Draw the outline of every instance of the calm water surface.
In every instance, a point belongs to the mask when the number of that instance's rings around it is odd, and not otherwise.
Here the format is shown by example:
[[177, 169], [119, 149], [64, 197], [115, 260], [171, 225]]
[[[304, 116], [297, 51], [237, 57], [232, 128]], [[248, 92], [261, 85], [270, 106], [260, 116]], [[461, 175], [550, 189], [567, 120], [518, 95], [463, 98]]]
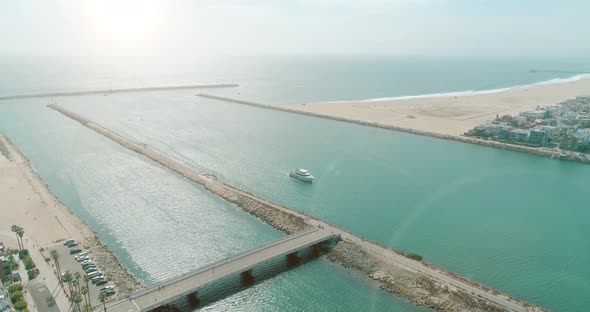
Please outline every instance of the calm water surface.
[[[193, 97], [196, 92], [184, 91], [0, 102], [0, 130], [9, 134], [27, 155], [60, 198], [92, 225], [136, 275], [147, 282], [160, 280], [278, 238], [281, 234], [171, 173], [110, 142], [57, 113], [43, 107], [52, 100], [106, 126], [232, 184], [272, 200], [325, 219], [362, 236], [402, 250], [422, 253], [429, 261], [509, 293], [559, 311], [583, 311], [590, 303], [590, 226], [586, 190], [590, 182], [590, 166], [331, 121], [259, 109]], [[111, 69], [110, 77], [100, 68], [83, 72], [71, 71], [69, 78], [47, 79], [27, 87], [12, 81], [2, 85], [1, 92], [102, 88], [112, 79], [123, 86], [153, 85], [162, 82], [184, 83], [186, 77], [198, 77], [197, 82], [238, 82], [242, 87], [208, 92], [273, 103], [359, 99], [454, 91], [491, 89], [555, 78], [551, 73], [532, 75], [527, 69], [542, 67], [578, 68], [588, 63], [560, 62], [552, 64], [498, 60], [493, 62], [416, 60], [412, 63], [395, 60], [334, 60], [321, 62], [300, 59], [273, 63], [262, 61], [217, 71], [204, 66], [157, 77], [152, 67], [135, 74], [144, 80], [139, 84], [127, 71]], [[324, 261], [318, 261], [263, 283], [208, 307], [213, 310], [237, 309], [266, 311], [281, 310], [375, 310], [417, 310], [373, 287], [368, 280]], [[287, 173], [296, 165], [310, 168], [318, 180], [312, 187], [287, 178]], [[80, 83], [70, 77], [81, 76]]]

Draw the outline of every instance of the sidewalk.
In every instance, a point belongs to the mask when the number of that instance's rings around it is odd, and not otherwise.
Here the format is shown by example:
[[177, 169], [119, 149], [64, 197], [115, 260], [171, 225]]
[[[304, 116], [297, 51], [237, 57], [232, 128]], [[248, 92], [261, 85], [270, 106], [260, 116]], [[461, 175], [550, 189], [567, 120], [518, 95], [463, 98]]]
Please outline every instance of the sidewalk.
[[[56, 273], [51, 265], [45, 262], [45, 256], [49, 257], [49, 253], [43, 255], [39, 250], [40, 246], [34, 245], [29, 237], [23, 236], [24, 247], [29, 250], [29, 254], [39, 270], [40, 274], [32, 282], [44, 283], [49, 291], [54, 293], [54, 298], [57, 306], [61, 312], [66, 312], [70, 310], [70, 304], [64, 293], [60, 288]], [[23, 282], [28, 282], [28, 277], [25, 271], [22, 276]], [[31, 300], [31, 307], [33, 302]]]

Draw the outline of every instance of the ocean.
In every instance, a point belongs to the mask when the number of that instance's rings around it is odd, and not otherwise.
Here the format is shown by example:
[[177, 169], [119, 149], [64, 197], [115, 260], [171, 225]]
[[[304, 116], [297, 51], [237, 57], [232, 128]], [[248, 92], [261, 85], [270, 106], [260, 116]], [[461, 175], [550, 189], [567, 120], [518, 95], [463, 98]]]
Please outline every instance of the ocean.
[[[0, 101], [0, 128], [20, 147], [59, 198], [92, 227], [134, 275], [148, 284], [185, 273], [192, 269], [279, 238], [283, 235], [184, 179], [152, 163], [45, 107], [54, 102], [242, 189], [328, 221], [371, 240], [425, 256], [425, 260], [518, 297], [558, 311], [583, 311], [590, 303], [590, 214], [585, 191], [590, 183], [590, 166], [334, 121], [267, 110], [195, 97], [195, 90]], [[248, 57], [238, 58], [210, 58], [183, 63], [99, 62], [8, 58], [1, 59], [0, 95], [43, 92], [204, 83], [239, 83], [239, 88], [209, 90], [205, 92], [275, 105], [413, 96], [453, 92], [477, 92], [575, 78], [590, 69], [589, 59], [519, 59], [343, 57]], [[417, 311], [422, 310], [380, 291], [371, 280], [322, 259], [280, 275], [220, 301], [204, 310], [283, 311]], [[287, 178], [292, 167], [307, 167], [317, 178], [316, 184], [308, 185]]]

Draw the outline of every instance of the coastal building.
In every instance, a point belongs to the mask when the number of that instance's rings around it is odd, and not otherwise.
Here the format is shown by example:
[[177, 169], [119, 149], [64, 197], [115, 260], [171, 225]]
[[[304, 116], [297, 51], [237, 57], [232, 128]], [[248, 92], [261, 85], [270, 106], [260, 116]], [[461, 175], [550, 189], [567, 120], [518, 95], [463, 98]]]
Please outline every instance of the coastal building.
[[558, 126], [558, 132], [563, 135], [568, 135], [574, 133], [576, 130], [576, 126], [564, 125], [563, 124]]
[[7, 289], [0, 284], [0, 312], [13, 312], [14, 310], [12, 305], [10, 301], [10, 297], [8, 292]]
[[522, 127], [526, 126], [528, 121], [526, 117], [522, 116], [515, 116], [514, 118], [513, 116], [513, 121], [517, 126]]
[[482, 131], [487, 135], [489, 136], [506, 137], [509, 131], [513, 128], [510, 126], [505, 122], [503, 122], [491, 121], [477, 127], [475, 128], [478, 130]]
[[531, 143], [536, 144], [545, 145], [547, 142], [547, 135], [545, 131], [544, 131], [539, 127], [535, 127], [529, 131], [528, 141]]
[[588, 129], [578, 129], [574, 135], [574, 137], [585, 144], [590, 144], [590, 128], [586, 128]]
[[550, 118], [555, 117], [560, 115], [561, 110], [559, 106], [551, 105], [553, 106], [547, 106], [538, 108], [537, 111], [545, 111], [544, 116]]
[[548, 140], [553, 140], [553, 138], [558, 136], [559, 134], [557, 127], [548, 125], [540, 125], [542, 126], [537, 126], [536, 128], [542, 131], [546, 134]]
[[512, 141], [521, 142], [525, 142], [527, 141], [529, 136], [529, 132], [528, 130], [520, 129], [514, 129], [508, 132], [508, 139]]
[[546, 111], [542, 109], [538, 109], [540, 110], [530, 111], [520, 113], [520, 115], [528, 119], [526, 120], [532, 121], [537, 119], [541, 119], [545, 118], [546, 114]]
[[574, 125], [577, 123], [578, 115], [577, 113], [572, 111], [568, 111], [561, 116], [561, 122], [567, 125]]
[[590, 116], [589, 116], [585, 114], [578, 116], [578, 118], [577, 125], [582, 128], [590, 128]]

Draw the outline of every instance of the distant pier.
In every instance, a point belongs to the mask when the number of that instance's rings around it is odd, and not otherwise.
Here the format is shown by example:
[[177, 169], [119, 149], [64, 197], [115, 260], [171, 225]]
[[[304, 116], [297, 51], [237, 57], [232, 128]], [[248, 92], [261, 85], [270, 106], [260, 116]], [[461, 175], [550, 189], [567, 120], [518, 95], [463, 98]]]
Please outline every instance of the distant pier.
[[23, 99], [34, 98], [57, 97], [71, 96], [90, 95], [104, 94], [125, 93], [138, 92], [161, 91], [181, 90], [190, 89], [213, 88], [229, 88], [238, 87], [238, 84], [209, 84], [205, 85], [189, 85], [167, 86], [144, 87], [138, 88], [101, 89], [95, 90], [77, 91], [59, 92], [45, 93], [29, 94], [5, 96], [0, 96], [0, 100], [6, 100]]

